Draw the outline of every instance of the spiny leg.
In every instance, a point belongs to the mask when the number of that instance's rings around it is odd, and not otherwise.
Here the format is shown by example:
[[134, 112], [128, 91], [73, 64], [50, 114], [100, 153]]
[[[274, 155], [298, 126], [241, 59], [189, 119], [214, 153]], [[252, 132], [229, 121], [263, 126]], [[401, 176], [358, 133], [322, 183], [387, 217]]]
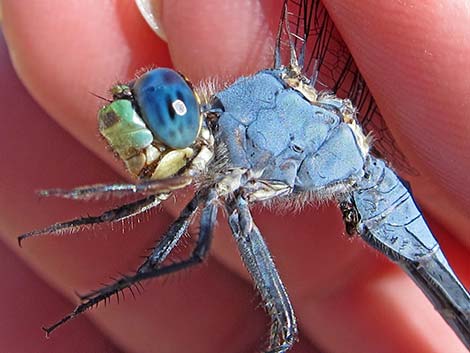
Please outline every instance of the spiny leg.
[[229, 207], [229, 222], [233, 233], [237, 242], [242, 258], [254, 280], [259, 291], [266, 305], [266, 309], [272, 318], [272, 325], [270, 341], [270, 352], [284, 352], [288, 350], [294, 342], [297, 333], [296, 320], [289, 299], [272, 260], [268, 249], [258, 229], [254, 223], [246, 201], [242, 197], [238, 197], [235, 203]]
[[39, 191], [38, 194], [45, 197], [57, 197], [61, 198], [82, 200], [97, 199], [104, 197], [123, 197], [138, 194], [148, 195], [151, 194], [165, 194], [175, 190], [180, 189], [190, 184], [192, 179], [187, 176], [179, 176], [166, 179], [158, 180], [143, 181], [136, 184], [98, 184], [83, 186], [71, 189], [59, 189], [61, 188], [43, 190]]
[[271, 317], [272, 322], [269, 349], [269, 352], [286, 352], [291, 348], [296, 339], [297, 333], [296, 319], [289, 299], [286, 291], [276, 269], [266, 244], [262, 236], [254, 222], [249, 209], [248, 204], [240, 195], [228, 208], [229, 214], [229, 223], [233, 234], [236, 240], [242, 259], [251, 275], [262, 298], [265, 304], [266, 310]]
[[97, 216], [82, 217], [67, 221], [57, 223], [45, 228], [38, 230], [34, 230], [30, 232], [23, 234], [18, 237], [18, 242], [20, 247], [23, 240], [30, 237], [53, 233], [68, 233], [98, 224], [116, 222], [137, 215], [157, 206], [162, 201], [168, 197], [168, 194], [163, 194], [159, 195], [151, 195], [147, 197], [115, 208], [104, 212]]
[[[44, 329], [48, 335], [59, 326], [113, 295], [144, 280], [169, 274], [184, 269], [201, 262], [205, 257], [210, 246], [214, 226], [216, 221], [217, 213], [217, 195], [215, 190], [210, 190], [209, 195], [204, 197], [204, 207], [200, 221], [200, 231], [195, 248], [188, 259], [170, 265], [159, 267], [155, 266], [163, 261], [176, 244], [177, 242], [169, 240], [171, 231], [177, 230], [175, 224], [179, 224], [179, 228], [187, 228], [189, 224], [185, 221], [181, 221], [181, 217], [172, 225], [163, 240], [168, 245], [164, 246], [158, 245], [156, 249], [162, 249], [167, 248], [167, 251], [157, 251], [161, 257], [158, 261], [156, 256], [152, 256], [155, 252], [150, 256], [134, 275], [130, 276], [124, 276], [110, 285], [83, 297], [85, 301], [72, 312], [53, 325]], [[198, 206], [201, 198], [198, 193], [188, 205], [185, 210], [187, 219], [191, 218]], [[185, 233], [180, 230], [176, 233]]]
[[[198, 208], [200, 203], [204, 201], [201, 195], [197, 194], [185, 207], [181, 212], [179, 216], [170, 226], [163, 236], [152, 250], [151, 254], [147, 256], [146, 260], [138, 269], [136, 273], [144, 272], [148, 269], [152, 269], [159, 264], [163, 262], [185, 233], [190, 225], [192, 218]], [[90, 300], [98, 295], [104, 295], [108, 294], [112, 295], [124, 288], [118, 287], [113, 289], [113, 285], [116, 285], [118, 281], [108, 286], [103, 287], [84, 295], [80, 295], [80, 300]], [[121, 284], [125, 286], [125, 281]]]
[[[209, 198], [210, 195], [205, 193], [205, 190], [197, 193], [180, 214], [178, 218], [172, 225], [168, 231], [176, 236], [165, 236], [163, 241], [159, 242], [143, 264], [137, 270], [138, 273], [144, 273], [152, 270], [166, 258], [179, 240], [187, 230], [192, 220], [192, 217], [202, 202], [204, 205], [203, 215], [208, 206], [215, 201]], [[203, 221], [203, 218], [201, 218], [201, 225]], [[215, 197], [217, 196], [210, 193]]]

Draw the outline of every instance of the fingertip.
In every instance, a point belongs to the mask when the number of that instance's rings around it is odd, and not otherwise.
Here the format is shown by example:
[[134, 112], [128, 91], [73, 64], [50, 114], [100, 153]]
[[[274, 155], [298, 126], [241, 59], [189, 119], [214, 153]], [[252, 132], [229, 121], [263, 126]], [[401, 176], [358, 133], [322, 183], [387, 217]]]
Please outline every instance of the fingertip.
[[[435, 2], [413, 2], [409, 3], [384, 1], [348, 1], [324, 0], [325, 5], [344, 39], [376, 100], [389, 129], [410, 164], [420, 172], [420, 179], [410, 177], [414, 190], [420, 201], [449, 227], [464, 229], [469, 227], [470, 185], [467, 181], [470, 162], [467, 152], [470, 148], [468, 133], [470, 129], [466, 97], [470, 95], [469, 77], [470, 73], [470, 44], [465, 39], [470, 33], [470, 14], [465, 8], [465, 4], [456, 2], [451, 6], [441, 7]], [[447, 209], [445, 216], [440, 210]]]
[[365, 277], [340, 291], [306, 303], [303, 312], [304, 317], [311, 318], [304, 332], [330, 351], [338, 352], [351, 351], [351, 347], [358, 352], [380, 352], [384, 351], [417, 353], [428, 352], [466, 352], [465, 348], [453, 331], [446, 323], [419, 289], [407, 276], [397, 269], [391, 269], [377, 276]]
[[205, 78], [214, 76], [224, 79], [231, 79], [271, 66], [277, 20], [280, 12], [278, 8], [280, 4], [273, 4], [269, 1], [244, 1], [230, 2], [218, 0], [211, 0], [200, 2], [176, 1], [166, 1], [162, 0], [160, 4], [160, 11], [159, 15], [167, 38], [171, 56], [175, 66], [195, 81]]
[[118, 80], [126, 80], [132, 78], [136, 71], [143, 66], [155, 65], [170, 66], [169, 59], [165, 44], [156, 37], [146, 25], [133, 2], [98, 1], [64, 2], [59, 0], [22, 2], [7, 0], [3, 1], [4, 20], [3, 28], [8, 42], [10, 53], [17, 71], [23, 82], [33, 96], [49, 114], [84, 144], [102, 156], [107, 154], [96, 136], [96, 112], [101, 102], [88, 92], [105, 95], [110, 86]]
[[140, 12], [150, 27], [162, 40], [167, 41], [167, 37], [162, 25], [160, 16], [161, 12], [161, 1], [157, 0], [135, 0], [137, 6]]

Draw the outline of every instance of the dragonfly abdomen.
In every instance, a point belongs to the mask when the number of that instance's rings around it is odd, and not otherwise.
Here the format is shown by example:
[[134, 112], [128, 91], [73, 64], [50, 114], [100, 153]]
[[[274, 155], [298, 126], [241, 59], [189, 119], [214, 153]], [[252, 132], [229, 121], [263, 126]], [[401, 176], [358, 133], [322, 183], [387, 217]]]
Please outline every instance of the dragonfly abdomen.
[[438, 244], [430, 231], [412, 197], [408, 190], [397, 176], [383, 161], [370, 156], [369, 161], [366, 165], [366, 173], [364, 178], [356, 184], [356, 188], [353, 192], [353, 199], [361, 220], [358, 226], [358, 233], [371, 232], [376, 240], [392, 252], [390, 256], [396, 255], [397, 260], [404, 259], [411, 261], [418, 261], [432, 252]]
[[381, 160], [371, 157], [366, 166], [366, 177], [356, 185], [357, 189], [352, 192], [352, 204], [358, 215], [357, 219], [356, 230], [367, 243], [380, 251], [403, 268], [433, 304], [436, 309], [460, 337], [467, 347], [470, 347], [470, 295], [458, 278], [447, 261], [437, 241], [432, 234], [408, 189], [391, 169]]

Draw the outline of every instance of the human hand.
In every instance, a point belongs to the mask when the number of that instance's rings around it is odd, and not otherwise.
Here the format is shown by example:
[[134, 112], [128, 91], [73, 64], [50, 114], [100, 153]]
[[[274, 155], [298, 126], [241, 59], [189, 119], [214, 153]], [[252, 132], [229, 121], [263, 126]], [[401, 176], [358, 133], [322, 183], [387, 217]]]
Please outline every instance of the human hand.
[[[18, 85], [6, 86], [3, 91], [7, 120], [1, 132], [2, 161], [0, 217], [7, 242], [17, 251], [15, 236], [25, 231], [75, 216], [97, 212], [94, 205], [58, 200], [43, 200], [39, 205], [33, 190], [115, 181], [121, 168], [97, 137], [96, 112], [100, 104], [89, 92], [102, 94], [117, 80], [129, 79], [141, 67], [151, 65], [170, 66], [167, 47], [148, 30], [131, 2], [66, 2], [56, 1], [27, 3], [3, 0], [4, 29], [19, 75], [34, 97], [65, 130], [56, 126], [38, 111]], [[465, 218], [470, 192], [466, 183], [468, 136], [460, 133], [469, 127], [463, 105], [455, 104], [456, 97], [466, 97], [470, 88], [466, 82], [468, 50], [460, 41], [441, 35], [452, 24], [453, 33], [463, 35], [466, 28], [464, 13], [454, 8], [440, 15], [453, 23], [428, 22], [433, 8], [406, 8], [396, 16], [380, 16], [378, 10], [391, 6], [388, 2], [370, 4], [351, 1], [328, 1], [327, 5], [354, 53], [389, 125], [407, 138], [399, 141], [406, 155], [424, 169], [425, 175], [412, 185], [419, 200], [444, 226], [438, 226], [431, 216], [427, 217], [456, 270], [469, 279], [468, 253], [457, 240], [470, 242], [462, 230], [470, 228]], [[327, 351], [369, 352], [392, 351], [423, 352], [464, 351], [461, 344], [421, 293], [407, 277], [357, 240], [351, 242], [341, 236], [344, 228], [336, 208], [309, 208], [298, 215], [281, 215], [266, 211], [257, 214], [256, 219], [271, 248], [300, 320], [301, 341], [293, 351], [311, 352], [316, 345]], [[253, 292], [229, 235], [218, 231], [208, 264], [165, 284], [151, 282], [138, 300], [92, 311], [94, 322], [125, 351], [161, 351], [244, 352], [259, 349], [267, 327], [263, 310], [254, 310]], [[223, 78], [239, 76], [269, 66], [279, 9], [268, 1], [254, 10], [251, 2], [235, 4], [217, 1], [164, 3], [162, 20], [174, 66], [195, 81], [211, 75]], [[138, 267], [138, 259], [166, 228], [182, 206], [170, 204], [124, 237], [106, 230], [62, 240], [52, 237], [28, 241], [19, 253], [52, 285], [67, 294], [92, 288], [109, 276]], [[86, 345], [72, 351], [114, 351], [112, 346], [90, 328], [90, 324], [81, 317], [55, 333], [52, 342], [80, 330]], [[42, 303], [50, 302], [44, 290], [38, 294], [35, 285], [30, 286], [31, 297]], [[49, 324], [66, 312], [61, 308], [40, 318]], [[415, 39], [425, 35], [428, 52], [424, 52]], [[9, 325], [16, 328], [19, 317], [10, 320]], [[37, 319], [37, 312], [28, 312], [28, 319]], [[400, 132], [400, 126], [414, 128]], [[28, 337], [29, 332], [21, 330], [22, 337]], [[456, 53], [450, 61], [447, 52]]]

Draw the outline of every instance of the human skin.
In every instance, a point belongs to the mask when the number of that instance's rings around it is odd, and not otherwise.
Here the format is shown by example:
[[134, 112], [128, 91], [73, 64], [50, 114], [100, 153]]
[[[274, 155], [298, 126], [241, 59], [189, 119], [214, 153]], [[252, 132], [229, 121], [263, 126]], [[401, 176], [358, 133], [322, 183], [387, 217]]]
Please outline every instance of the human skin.
[[[267, 0], [260, 4], [254, 1], [163, 1], [161, 21], [168, 39], [168, 47], [148, 29], [131, 1], [27, 1], [2, 0], [3, 28], [17, 73], [29, 92], [50, 117], [45, 116], [17, 84], [3, 87], [2, 118], [0, 166], [0, 223], [5, 242], [16, 255], [21, 257], [43, 278], [28, 277], [28, 292], [40, 304], [52, 299], [46, 290], [36, 291], [45, 281], [62, 293], [73, 298], [73, 289], [83, 292], [119, 272], [139, 266], [139, 257], [162, 233], [184, 203], [171, 203], [123, 236], [106, 228], [65, 239], [47, 237], [29, 240], [21, 250], [16, 245], [17, 234], [77, 215], [92, 213], [88, 204], [57, 200], [38, 200], [33, 191], [44, 187], [67, 187], [98, 182], [122, 181], [123, 168], [97, 136], [96, 111], [102, 103], [88, 92], [103, 94], [117, 80], [129, 80], [140, 67], [172, 65], [196, 82], [213, 75], [222, 81], [269, 66], [280, 5]], [[451, 2], [443, 10], [437, 1], [411, 2], [334, 0], [324, 1], [363, 73], [391, 130], [408, 159], [420, 170], [420, 176], [411, 180], [414, 192], [452, 264], [468, 288], [470, 278], [469, 253], [470, 185], [467, 180], [470, 167], [468, 101], [470, 94], [470, 70], [469, 15], [462, 2]], [[462, 345], [427, 300], [403, 272], [357, 240], [346, 239], [340, 215], [334, 206], [310, 207], [296, 214], [256, 210], [255, 218], [268, 243], [289, 292], [300, 323], [301, 337], [293, 352], [313, 352], [315, 347], [328, 352], [466, 352]], [[255, 308], [254, 292], [225, 227], [218, 229], [207, 264], [163, 284], [159, 280], [146, 286], [145, 293], [136, 299], [90, 312], [93, 320], [102, 331], [93, 333], [93, 324], [80, 317], [53, 334], [60, 339], [77, 329], [84, 330], [89, 352], [102, 351], [105, 336], [124, 352], [246, 352], [261, 348], [267, 329], [264, 311]], [[38, 311], [33, 308], [22, 317], [10, 317], [8, 326], [15, 327], [20, 321], [37, 320]], [[0, 330], [0, 335], [17, 335], [22, 341], [36, 335], [27, 331]], [[43, 317], [46, 325], [66, 313], [53, 311]], [[109, 352], [119, 350], [107, 342]]]

